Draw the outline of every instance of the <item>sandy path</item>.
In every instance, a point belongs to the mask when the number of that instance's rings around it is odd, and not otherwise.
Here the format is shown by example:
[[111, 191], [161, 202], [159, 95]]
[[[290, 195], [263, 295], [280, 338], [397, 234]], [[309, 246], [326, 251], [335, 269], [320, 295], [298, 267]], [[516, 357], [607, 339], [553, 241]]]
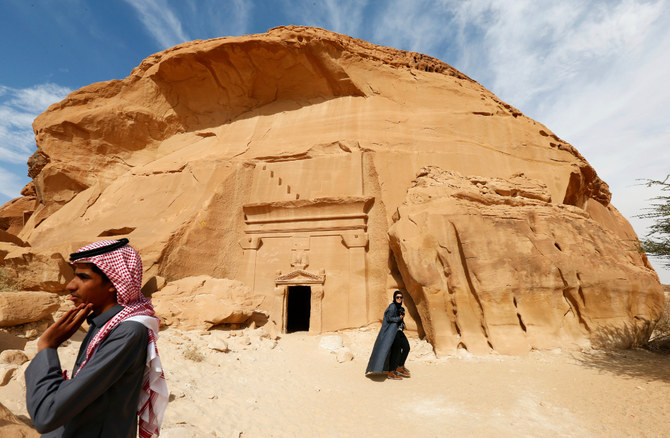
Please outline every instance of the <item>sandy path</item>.
[[[498, 436], [575, 437], [670, 436], [670, 357], [639, 351], [604, 354], [536, 352], [524, 357], [490, 356], [486, 357], [456, 356], [438, 360], [429, 355], [407, 361], [414, 377], [401, 381], [371, 380], [363, 376], [375, 332], [350, 331], [341, 335], [355, 356], [353, 361], [338, 364], [334, 354], [318, 347], [320, 338], [299, 334], [284, 335], [274, 349], [269, 342], [251, 346], [246, 352], [206, 353], [204, 362], [185, 361], [176, 350], [166, 361], [175, 398], [166, 417], [165, 437], [186, 436], [187, 431], [194, 436], [251, 437], [375, 437], [402, 436], [425, 437], [465, 436], [470, 437]], [[198, 334], [185, 334], [194, 338], [192, 345], [198, 344]], [[415, 339], [412, 347], [419, 349]]]
[[[373, 329], [338, 333], [355, 356], [352, 361], [338, 363], [335, 354], [318, 347], [322, 336], [309, 336], [303, 333], [284, 335], [277, 341], [261, 337], [263, 329], [205, 334], [170, 330], [163, 331], [159, 344], [172, 396], [160, 437], [381, 437], [396, 436], [419, 437], [670, 437], [670, 357], [642, 351], [573, 353], [563, 352], [535, 352], [523, 357], [498, 356], [474, 357], [466, 353], [440, 359], [434, 357], [425, 343], [411, 338], [412, 350], [407, 364], [414, 377], [400, 381], [375, 380], [364, 377], [364, 370], [377, 331]], [[15, 413], [25, 416], [21, 379], [15, 379], [0, 389], [0, 400]], [[79, 343], [74, 341], [60, 352], [63, 363], [70, 367]], [[221, 338], [232, 350], [226, 353], [213, 350], [207, 345]], [[201, 355], [201, 362], [185, 358], [185, 351], [191, 359]]]

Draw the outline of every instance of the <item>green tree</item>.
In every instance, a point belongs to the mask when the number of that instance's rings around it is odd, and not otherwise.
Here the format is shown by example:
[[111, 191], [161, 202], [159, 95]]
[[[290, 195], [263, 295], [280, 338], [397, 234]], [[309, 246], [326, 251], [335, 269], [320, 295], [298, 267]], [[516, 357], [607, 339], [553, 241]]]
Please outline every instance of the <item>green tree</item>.
[[[663, 194], [651, 199], [652, 202], [650, 207], [646, 208], [646, 212], [636, 217], [652, 219], [656, 222], [649, 227], [649, 231], [645, 238], [640, 240], [641, 249], [650, 255], [664, 259], [664, 265], [670, 268], [670, 195]], [[658, 186], [662, 192], [670, 192], [670, 174], [663, 181], [655, 180], [645, 180], [647, 187]]]

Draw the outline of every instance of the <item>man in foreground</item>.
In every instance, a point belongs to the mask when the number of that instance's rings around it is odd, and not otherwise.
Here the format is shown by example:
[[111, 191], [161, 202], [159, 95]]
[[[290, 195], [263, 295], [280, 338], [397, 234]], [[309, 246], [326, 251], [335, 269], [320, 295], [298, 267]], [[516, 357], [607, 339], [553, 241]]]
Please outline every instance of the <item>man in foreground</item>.
[[[76, 274], [66, 287], [75, 306], [45, 331], [38, 341], [38, 352], [25, 372], [28, 411], [37, 430], [49, 437], [137, 437], [139, 415], [139, 433], [142, 438], [158, 435], [168, 397], [167, 389], [156, 345], [159, 324], [150, 301], [141, 294], [142, 274], [142, 263], [138, 253], [128, 243], [127, 238], [116, 241], [102, 241], [85, 246], [69, 257]], [[71, 379], [61, 370], [57, 348], [77, 331], [86, 318], [90, 326], [79, 351]]]

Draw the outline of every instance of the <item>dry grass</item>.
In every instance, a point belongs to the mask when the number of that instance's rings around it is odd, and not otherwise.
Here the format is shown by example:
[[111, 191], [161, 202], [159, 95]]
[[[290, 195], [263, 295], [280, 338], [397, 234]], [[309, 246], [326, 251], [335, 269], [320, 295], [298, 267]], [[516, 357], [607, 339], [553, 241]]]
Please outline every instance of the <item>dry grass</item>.
[[183, 351], [183, 355], [185, 359], [191, 360], [195, 362], [202, 362], [205, 358], [203, 354], [198, 350], [196, 346], [192, 345], [190, 345]]
[[9, 270], [5, 267], [0, 266], [0, 292], [10, 291], [14, 291], [18, 290], [18, 286], [10, 274]]
[[663, 312], [652, 333], [646, 347], [651, 350], [670, 354], [670, 286], [665, 285], [664, 288], [666, 296], [665, 306]]

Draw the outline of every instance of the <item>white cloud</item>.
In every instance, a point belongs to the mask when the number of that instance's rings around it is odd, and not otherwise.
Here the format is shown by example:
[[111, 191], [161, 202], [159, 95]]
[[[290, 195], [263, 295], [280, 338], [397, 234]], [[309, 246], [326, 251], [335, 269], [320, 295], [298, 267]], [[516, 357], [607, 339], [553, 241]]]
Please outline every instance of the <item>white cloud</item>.
[[162, 49], [166, 49], [190, 40], [192, 39], [183, 31], [181, 22], [177, 17], [168, 4], [166, 0], [124, 0], [136, 10], [142, 22], [154, 39], [158, 42]]
[[13, 198], [20, 196], [20, 191], [27, 181], [25, 174], [26, 170], [26, 162], [35, 149], [34, 134], [32, 128], [32, 121], [52, 104], [61, 100], [69, 94], [71, 90], [65, 87], [50, 83], [45, 83], [22, 89], [18, 89], [0, 85], [0, 203]]
[[[670, 68], [670, 6], [666, 1], [629, 0], [584, 2], [580, 0], [551, 1], [519, 0], [508, 2], [493, 0], [445, 0], [439, 3], [422, 1], [394, 1], [373, 21], [375, 42], [439, 57], [481, 83], [507, 102], [544, 124], [579, 150], [610, 186], [613, 196], [612, 202], [632, 224], [639, 235], [644, 235], [649, 222], [636, 218], [654, 194], [637, 182], [639, 178], [663, 178], [670, 170], [670, 126], [665, 115], [670, 96], [666, 75]], [[669, 284], [670, 270], [659, 270]]]
[[0, 195], [12, 199], [18, 197], [23, 186], [18, 175], [15, 174], [0, 166]]
[[[242, 35], [248, 33], [248, 28], [250, 20], [250, 16], [253, 4], [250, 0], [233, 0], [232, 5], [229, 3], [230, 10], [224, 11], [225, 15], [224, 21], [226, 28], [222, 30], [221, 36], [232, 35]], [[216, 24], [220, 22], [220, 20], [216, 20]]]
[[18, 89], [13, 91], [14, 98], [10, 99], [9, 104], [27, 112], [33, 114], [38, 114], [47, 109], [50, 105], [63, 99], [71, 90], [65, 87], [50, 83], [45, 83], [30, 88]]
[[632, 1], [583, 2], [576, 0], [568, 0], [560, 2], [530, 1], [501, 2], [488, 0], [459, 3], [455, 12], [462, 34], [474, 26], [485, 36], [477, 47], [464, 47], [465, 61], [462, 65], [469, 73], [493, 69], [492, 80], [487, 85], [501, 97], [514, 105], [522, 108], [530, 105], [544, 93], [553, 92], [568, 86], [576, 79], [581, 82], [587, 80], [594, 84], [599, 81], [602, 71], [615, 60], [633, 53], [647, 38], [662, 9], [662, 2]]
[[243, 35], [249, 33], [249, 26], [251, 18], [251, 12], [254, 7], [254, 2], [250, 0], [230, 0], [223, 2], [216, 0], [182, 0], [179, 4], [179, 17], [183, 26], [188, 29], [189, 34], [201, 39]]
[[348, 35], [357, 34], [362, 21], [362, 14], [367, 2], [352, 0], [348, 1], [334, 0], [325, 0], [321, 2], [325, 9], [324, 12], [328, 18], [328, 28], [336, 32]]
[[417, 1], [396, 0], [383, 3], [384, 6], [375, 11], [376, 16], [372, 24], [372, 40], [377, 43], [400, 49], [430, 54], [441, 58], [442, 54], [436, 52], [445, 42], [449, 42], [456, 33], [451, 25], [453, 18], [454, 10], [448, 2], [436, 2], [424, 0]]
[[295, 24], [320, 27], [329, 30], [347, 35], [355, 36], [359, 34], [363, 23], [363, 14], [368, 1], [361, 0], [323, 0], [315, 2], [311, 0], [288, 1], [284, 0], [283, 5], [284, 13], [291, 19], [298, 20]]
[[[589, 51], [569, 49], [575, 40], [581, 41], [583, 37], [570, 37], [563, 58], [570, 54], [577, 66], [568, 80], [553, 82], [549, 72], [539, 73], [535, 81], [545, 81], [551, 88], [540, 97], [530, 96], [535, 100], [529, 103], [533, 116], [545, 124], [580, 150], [610, 187], [613, 194], [612, 202], [632, 224], [640, 236], [645, 234], [648, 223], [634, 217], [647, 205], [647, 199], [651, 196], [646, 188], [637, 184], [639, 178], [663, 178], [670, 170], [670, 126], [663, 115], [670, 100], [670, 88], [665, 77], [670, 69], [670, 31], [665, 24], [670, 15], [667, 10], [659, 10], [659, 3], [646, 3], [635, 6], [630, 2], [621, 2], [606, 14], [606, 24], [592, 22], [590, 26], [579, 28], [600, 52], [596, 57]], [[609, 31], [616, 35], [615, 28], [620, 32], [609, 41], [606, 36]]]
[[[46, 83], [23, 89], [16, 89], [0, 85], [0, 162], [13, 163], [25, 163], [34, 149], [34, 135], [32, 129], [32, 123], [35, 117], [48, 108], [48, 106], [63, 99], [71, 90], [55, 84]], [[10, 172], [3, 170], [4, 183], [8, 184]], [[13, 195], [18, 197], [18, 191]]]

